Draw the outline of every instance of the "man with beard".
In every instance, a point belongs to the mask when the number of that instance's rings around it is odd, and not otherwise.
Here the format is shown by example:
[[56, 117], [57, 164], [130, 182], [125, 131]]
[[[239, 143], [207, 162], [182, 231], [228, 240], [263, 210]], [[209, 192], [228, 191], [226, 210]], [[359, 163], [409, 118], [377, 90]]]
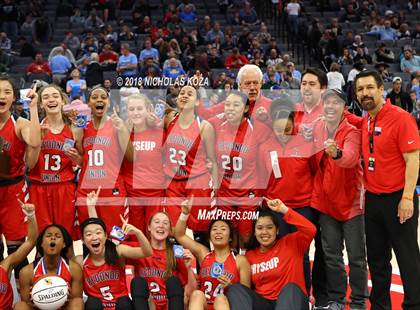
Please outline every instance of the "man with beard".
[[390, 261], [392, 257], [391, 249], [394, 250], [400, 271], [404, 289], [403, 309], [420, 309], [420, 287], [418, 283], [420, 276], [420, 253], [417, 238], [419, 209], [417, 196], [415, 191], [419, 168], [419, 156], [420, 140], [416, 123], [411, 115], [399, 107], [392, 105], [390, 101], [383, 98], [384, 85], [381, 77], [377, 71], [363, 71], [357, 75], [354, 82], [357, 99], [368, 113], [363, 119], [362, 126], [362, 152], [364, 168], [365, 202], [365, 221], [367, 256], [372, 283], [370, 298], [371, 310], [386, 309], [391, 309], [390, 288], [391, 284], [392, 268]]

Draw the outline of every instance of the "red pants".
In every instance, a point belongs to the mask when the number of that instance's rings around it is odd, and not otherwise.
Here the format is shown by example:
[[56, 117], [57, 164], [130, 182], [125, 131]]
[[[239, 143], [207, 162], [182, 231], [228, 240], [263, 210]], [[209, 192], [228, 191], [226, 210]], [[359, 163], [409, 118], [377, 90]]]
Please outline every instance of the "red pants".
[[40, 232], [47, 226], [51, 224], [58, 224], [63, 226], [72, 236], [73, 232], [75, 220], [75, 184], [72, 182], [65, 182], [63, 183], [53, 183], [49, 184], [33, 183], [29, 186], [30, 200], [36, 207], [37, 222], [39, 231]]
[[[217, 200], [218, 204], [216, 213], [218, 216], [218, 218], [231, 221], [236, 231], [238, 231], [239, 235], [246, 236], [250, 236], [252, 233], [253, 222], [256, 217], [256, 211], [258, 207], [258, 199], [254, 198], [249, 198], [249, 204], [237, 204], [233, 202], [227, 197], [218, 197]], [[243, 199], [240, 199], [242, 203], [244, 203]]]
[[[128, 215], [128, 205], [126, 199], [126, 191], [124, 186], [121, 186], [116, 189], [101, 189], [100, 195], [96, 207], [97, 216], [105, 222], [108, 234], [110, 232], [113, 226], [122, 226], [120, 215], [127, 219]], [[86, 204], [86, 198], [88, 193], [92, 191], [96, 191], [97, 189], [88, 190], [84, 189], [82, 190], [78, 189], [76, 196], [77, 221], [79, 225], [84, 221], [89, 218], [88, 211]]]
[[27, 234], [27, 226], [25, 222], [25, 216], [21, 209], [21, 206], [17, 199], [19, 198], [22, 202], [26, 202], [28, 199], [27, 183], [23, 180], [16, 184], [4, 186], [0, 186], [0, 232], [4, 234], [6, 240], [15, 241], [24, 238]]
[[164, 198], [164, 190], [158, 189], [134, 189], [126, 184], [127, 194], [129, 209], [129, 223], [133, 225], [141, 230], [145, 233], [150, 220], [153, 215], [157, 212], [163, 210], [162, 202]]
[[209, 174], [203, 174], [203, 175], [185, 180], [180, 181], [172, 180], [167, 187], [166, 194], [166, 210], [169, 214], [172, 225], [176, 225], [181, 211], [181, 203], [188, 198], [194, 195], [194, 202], [192, 207], [190, 216], [187, 223], [188, 227], [195, 232], [202, 231], [207, 231], [210, 220], [204, 220], [198, 218], [199, 213], [206, 211], [210, 211], [211, 196], [213, 191], [211, 187], [211, 178]]

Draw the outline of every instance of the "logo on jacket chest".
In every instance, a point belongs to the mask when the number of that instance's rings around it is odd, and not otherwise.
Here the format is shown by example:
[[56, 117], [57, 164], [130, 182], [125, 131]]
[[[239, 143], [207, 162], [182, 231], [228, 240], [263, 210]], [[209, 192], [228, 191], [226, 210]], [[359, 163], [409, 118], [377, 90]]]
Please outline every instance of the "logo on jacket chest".
[[0, 152], [6, 151], [10, 151], [11, 147], [11, 143], [2, 137], [0, 135]]

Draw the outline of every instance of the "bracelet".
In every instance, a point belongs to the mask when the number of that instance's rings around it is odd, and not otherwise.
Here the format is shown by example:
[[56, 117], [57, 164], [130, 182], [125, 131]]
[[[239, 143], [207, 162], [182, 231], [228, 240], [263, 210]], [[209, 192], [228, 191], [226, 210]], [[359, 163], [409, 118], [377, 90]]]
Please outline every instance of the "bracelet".
[[29, 212], [26, 211], [22, 209], [22, 212], [26, 215], [28, 219], [31, 218], [33, 218], [35, 215], [35, 211]]
[[402, 200], [406, 200], [413, 201], [413, 197], [410, 197], [404, 196], [400, 199]]
[[181, 212], [179, 219], [179, 220], [183, 221], [187, 221], [189, 216], [189, 214], [184, 214], [186, 213]]

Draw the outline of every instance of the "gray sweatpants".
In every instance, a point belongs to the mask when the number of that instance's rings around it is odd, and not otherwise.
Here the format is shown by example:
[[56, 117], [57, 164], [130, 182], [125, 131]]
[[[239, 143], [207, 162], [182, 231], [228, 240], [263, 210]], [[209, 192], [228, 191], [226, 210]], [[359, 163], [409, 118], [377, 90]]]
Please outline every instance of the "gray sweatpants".
[[256, 293], [251, 289], [240, 284], [236, 284], [229, 287], [227, 294], [231, 310], [250, 310], [254, 309], [261, 310], [309, 310], [309, 303], [306, 295], [295, 283], [289, 283], [279, 293], [277, 300], [268, 300]]
[[366, 300], [368, 296], [368, 277], [365, 244], [364, 215], [357, 216], [347, 221], [341, 222], [325, 214], [321, 214], [319, 222], [320, 222], [322, 243], [326, 265], [327, 283], [329, 301], [333, 301], [342, 304], [346, 304], [347, 278], [343, 257], [344, 243], [345, 244], [349, 262], [349, 282], [351, 289], [351, 301], [350, 305], [352, 309], [366, 309]]

